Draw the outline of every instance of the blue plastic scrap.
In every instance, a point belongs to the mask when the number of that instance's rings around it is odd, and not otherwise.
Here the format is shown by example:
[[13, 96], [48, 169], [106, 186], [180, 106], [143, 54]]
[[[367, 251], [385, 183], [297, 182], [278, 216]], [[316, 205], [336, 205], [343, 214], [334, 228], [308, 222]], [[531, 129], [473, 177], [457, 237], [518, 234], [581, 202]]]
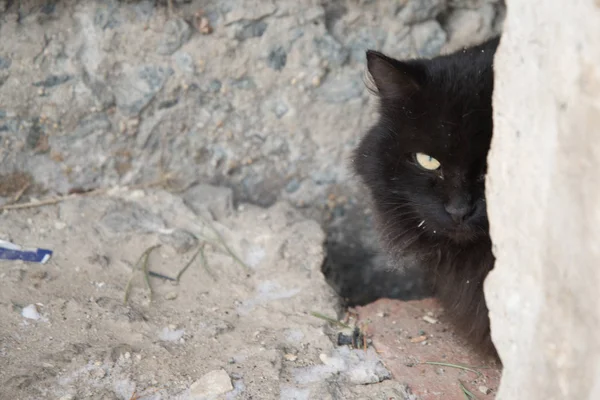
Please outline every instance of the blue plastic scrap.
[[25, 249], [8, 241], [0, 240], [0, 259], [9, 260], [20, 260], [30, 262], [45, 264], [51, 257], [53, 253], [51, 250], [38, 248], [30, 249]]

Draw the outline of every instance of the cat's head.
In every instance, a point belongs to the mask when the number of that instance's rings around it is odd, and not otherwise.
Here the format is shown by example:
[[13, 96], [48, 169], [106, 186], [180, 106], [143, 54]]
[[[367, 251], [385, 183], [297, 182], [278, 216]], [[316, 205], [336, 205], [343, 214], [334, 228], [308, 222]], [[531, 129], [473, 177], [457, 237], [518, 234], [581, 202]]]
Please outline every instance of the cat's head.
[[423, 239], [444, 239], [459, 243], [468, 243], [488, 236], [488, 229], [484, 185], [487, 165], [486, 160], [492, 134], [493, 53], [498, 42], [490, 42], [484, 46], [429, 60], [416, 60], [401, 62], [372, 51], [367, 52], [368, 68], [380, 99], [380, 117], [378, 123], [365, 136], [354, 154], [354, 168], [371, 191], [378, 219], [385, 239], [392, 245]]

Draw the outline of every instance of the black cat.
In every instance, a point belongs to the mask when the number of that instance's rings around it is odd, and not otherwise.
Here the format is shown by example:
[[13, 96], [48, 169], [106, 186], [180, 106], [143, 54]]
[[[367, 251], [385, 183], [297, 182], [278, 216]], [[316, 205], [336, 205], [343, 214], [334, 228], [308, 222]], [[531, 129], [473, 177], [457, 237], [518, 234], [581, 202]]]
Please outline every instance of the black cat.
[[425, 280], [444, 306], [446, 313], [472, 344], [487, 353], [496, 354], [490, 336], [488, 312], [483, 293], [483, 281], [494, 264], [486, 209], [485, 190], [486, 160], [492, 135], [493, 61], [499, 38], [495, 38], [479, 46], [431, 59], [398, 61], [374, 51], [367, 51], [368, 68], [380, 99], [379, 121], [364, 137], [354, 154], [354, 168], [371, 193], [377, 229], [386, 248], [393, 258], [399, 259], [409, 252], [417, 258], [425, 272]]

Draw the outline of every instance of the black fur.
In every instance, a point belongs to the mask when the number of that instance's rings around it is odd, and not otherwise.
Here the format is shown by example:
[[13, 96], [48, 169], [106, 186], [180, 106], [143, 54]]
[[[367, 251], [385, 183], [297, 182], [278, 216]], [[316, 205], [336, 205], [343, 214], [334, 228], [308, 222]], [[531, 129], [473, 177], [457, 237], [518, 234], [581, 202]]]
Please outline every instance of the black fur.
[[[487, 165], [486, 161], [492, 135], [493, 60], [499, 39], [495, 38], [479, 46], [429, 60], [396, 61], [372, 50], [367, 53], [368, 68], [380, 98], [380, 119], [362, 140], [354, 155], [354, 168], [371, 193], [378, 232], [389, 253], [398, 260], [409, 253], [419, 259], [427, 282], [458, 329], [464, 333], [470, 342], [486, 352], [495, 353], [490, 337], [488, 313], [483, 293], [483, 282], [494, 263], [489, 234], [484, 185]], [[440, 168], [434, 171], [423, 169], [416, 160], [415, 153], [424, 153], [439, 161]]]

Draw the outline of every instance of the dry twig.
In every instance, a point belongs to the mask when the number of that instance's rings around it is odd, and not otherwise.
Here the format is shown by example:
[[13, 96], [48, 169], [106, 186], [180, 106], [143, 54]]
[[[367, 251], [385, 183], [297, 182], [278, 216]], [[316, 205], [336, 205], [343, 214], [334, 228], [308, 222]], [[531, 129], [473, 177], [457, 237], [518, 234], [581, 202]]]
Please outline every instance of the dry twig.
[[[76, 193], [43, 200], [17, 204], [7, 204], [0, 207], [0, 211], [9, 210], [25, 209], [57, 204], [64, 201], [80, 197], [99, 195], [107, 192], [111, 189], [105, 188], [100, 188], [84, 193]], [[171, 179], [171, 176], [167, 174], [166, 176], [156, 181], [135, 185], [127, 186], [124, 188], [131, 190], [142, 189], [160, 185], [167, 182]], [[27, 188], [23, 189], [23, 193]], [[21, 198], [19, 196], [16, 201]]]

